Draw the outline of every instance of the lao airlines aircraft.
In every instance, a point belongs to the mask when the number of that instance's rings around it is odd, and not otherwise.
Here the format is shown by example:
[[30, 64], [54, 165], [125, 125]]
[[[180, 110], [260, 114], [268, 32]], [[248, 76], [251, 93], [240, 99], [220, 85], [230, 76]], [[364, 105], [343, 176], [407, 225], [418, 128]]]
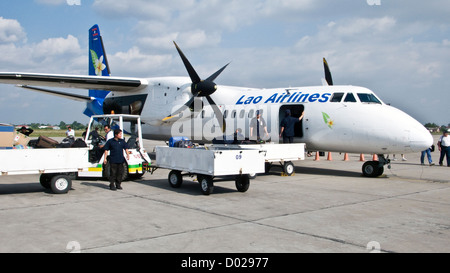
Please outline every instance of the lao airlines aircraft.
[[[189, 77], [130, 78], [110, 76], [109, 68], [99, 28], [96, 24], [89, 31], [89, 76], [23, 73], [15, 72], [0, 73], [0, 83], [15, 84], [23, 88], [86, 102], [85, 115], [109, 113], [140, 114], [143, 122], [144, 139], [165, 140], [173, 136], [185, 136], [197, 142], [213, 141], [234, 133], [239, 128], [242, 132], [242, 138], [251, 140], [250, 123], [258, 110], [266, 122], [267, 132], [262, 139], [274, 142], [280, 142], [280, 124], [288, 108], [294, 117], [304, 117], [296, 124], [294, 142], [306, 143], [308, 151], [322, 151], [373, 154], [378, 154], [379, 161], [364, 162], [363, 171], [364, 176], [377, 176], [383, 173], [383, 166], [390, 162], [383, 155], [416, 152], [424, 150], [431, 146], [433, 141], [431, 134], [415, 119], [396, 108], [386, 104], [369, 89], [362, 87], [333, 85], [327, 63], [324, 58], [326, 84], [322, 86], [298, 87], [264, 89], [216, 85], [214, 81], [228, 65], [226, 65], [205, 79], [201, 78], [175, 42], [175, 46], [187, 70]], [[41, 87], [89, 89], [89, 96], [78, 95], [47, 89]]]

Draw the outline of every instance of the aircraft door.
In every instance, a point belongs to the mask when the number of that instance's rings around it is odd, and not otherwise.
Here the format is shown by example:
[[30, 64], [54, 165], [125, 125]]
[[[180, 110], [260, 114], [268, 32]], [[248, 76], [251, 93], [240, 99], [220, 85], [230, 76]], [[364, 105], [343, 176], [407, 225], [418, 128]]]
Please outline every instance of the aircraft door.
[[[299, 118], [302, 114], [303, 113], [305, 108], [304, 105], [300, 105], [290, 104], [288, 105], [284, 105], [280, 107], [279, 112], [279, 124], [281, 124], [281, 121], [285, 118], [286, 114], [286, 110], [290, 109], [291, 115], [292, 117]], [[294, 139], [297, 138], [303, 138], [304, 136], [304, 129], [305, 118], [303, 118], [300, 122], [296, 123], [295, 126], [294, 130], [295, 132]], [[281, 126], [280, 129], [281, 131]]]

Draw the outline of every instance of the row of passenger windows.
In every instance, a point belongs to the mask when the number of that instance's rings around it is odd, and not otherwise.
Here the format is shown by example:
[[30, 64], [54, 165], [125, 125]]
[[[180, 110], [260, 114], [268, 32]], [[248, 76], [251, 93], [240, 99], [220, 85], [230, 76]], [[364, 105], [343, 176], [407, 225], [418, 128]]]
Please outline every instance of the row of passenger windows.
[[[230, 118], [236, 118], [237, 114], [237, 112], [236, 110], [232, 110], [231, 113], [227, 110], [225, 110], [224, 113], [224, 118], [227, 118], [229, 114], [230, 114]], [[253, 118], [255, 115], [256, 117], [255, 110], [251, 109], [247, 114], [248, 119], [249, 118]], [[241, 119], [245, 117], [245, 113], [246, 114], [244, 109], [243, 109], [239, 111], [239, 118], [241, 118]], [[263, 114], [263, 112], [264, 111], [260, 110], [260, 114]]]
[[[240, 119], [241, 119], [245, 117], [251, 118], [256, 117], [256, 110], [251, 109], [251, 110], [246, 113], [245, 109], [243, 109], [239, 111], [239, 115], [238, 112], [236, 110], [232, 110], [230, 114], [229, 110], [225, 110], [223, 114], [224, 114], [224, 118], [228, 118], [228, 117], [232, 118], [236, 118], [238, 115]], [[206, 117], [205, 116], [205, 110], [202, 110], [201, 115], [202, 118]], [[211, 117], [215, 117], [215, 113], [213, 112]], [[263, 110], [260, 110], [260, 114], [263, 115]]]
[[[344, 96], [345, 93], [334, 93], [330, 101], [331, 102], [357, 102], [357, 101], [353, 93], [347, 93], [345, 97], [344, 99]], [[380, 100], [373, 94], [369, 93], [358, 93], [357, 95], [361, 103], [373, 103], [382, 104]]]

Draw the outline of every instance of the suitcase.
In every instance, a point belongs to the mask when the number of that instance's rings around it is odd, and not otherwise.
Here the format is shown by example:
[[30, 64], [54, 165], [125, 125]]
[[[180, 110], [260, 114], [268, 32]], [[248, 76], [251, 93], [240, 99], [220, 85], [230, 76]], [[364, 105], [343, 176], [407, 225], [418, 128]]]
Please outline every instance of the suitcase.
[[38, 140], [36, 144], [36, 148], [55, 148], [59, 143], [59, 142], [55, 140], [45, 136], [39, 136]]

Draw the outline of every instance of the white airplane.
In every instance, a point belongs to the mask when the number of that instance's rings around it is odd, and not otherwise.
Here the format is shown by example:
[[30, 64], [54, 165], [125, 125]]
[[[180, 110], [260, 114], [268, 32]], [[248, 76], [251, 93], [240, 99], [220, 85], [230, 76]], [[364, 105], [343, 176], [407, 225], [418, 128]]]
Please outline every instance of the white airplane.
[[[326, 86], [288, 87], [265, 89], [217, 85], [213, 82], [227, 66], [223, 67], [206, 79], [202, 80], [181, 50], [174, 41], [177, 50], [187, 70], [189, 77], [132, 78], [126, 77], [111, 77], [98, 26], [94, 25], [90, 30], [89, 64], [90, 76], [11, 72], [0, 73], [0, 83], [17, 85], [24, 88], [86, 102], [86, 115], [109, 113], [127, 113], [140, 115], [143, 122], [143, 137], [147, 139], [166, 140], [174, 136], [185, 136], [194, 141], [201, 142], [213, 141], [234, 133], [238, 128], [242, 130], [242, 138], [251, 140], [249, 125], [257, 110], [266, 121], [268, 134], [261, 138], [279, 143], [280, 123], [289, 108], [293, 117], [298, 117], [304, 112], [304, 118], [296, 125], [294, 141], [304, 143], [309, 151], [321, 151], [372, 154], [377, 154], [380, 161], [369, 161], [364, 164], [362, 169], [365, 176], [373, 177], [381, 175], [389, 161], [384, 155], [419, 152], [431, 146], [433, 142], [432, 136], [424, 126], [407, 114], [383, 102], [368, 88], [353, 86], [339, 86], [333, 85], [327, 63], [324, 58]], [[65, 88], [90, 89], [89, 96], [78, 95], [36, 87], [38, 86]]]

